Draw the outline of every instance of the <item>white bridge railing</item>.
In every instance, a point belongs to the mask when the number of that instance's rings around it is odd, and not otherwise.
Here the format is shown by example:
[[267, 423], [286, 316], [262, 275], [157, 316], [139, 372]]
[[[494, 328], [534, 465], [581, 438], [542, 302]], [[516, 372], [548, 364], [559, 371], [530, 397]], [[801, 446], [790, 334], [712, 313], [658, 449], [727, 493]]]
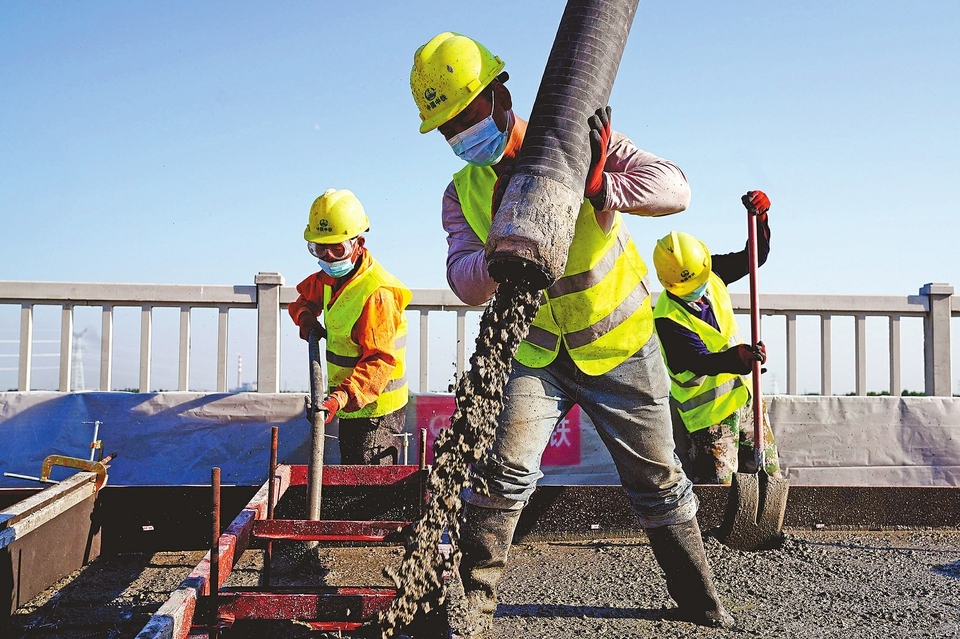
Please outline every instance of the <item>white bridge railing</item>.
[[[139, 389], [150, 390], [154, 308], [179, 308], [178, 390], [189, 391], [191, 310], [201, 308], [218, 309], [217, 391], [227, 391], [227, 340], [230, 309], [255, 309], [257, 313], [257, 389], [261, 392], [278, 392], [280, 375], [280, 326], [286, 306], [298, 296], [294, 287], [286, 286], [280, 273], [260, 272], [255, 278], [254, 286], [161, 285], [0, 281], [0, 305], [19, 305], [20, 311], [18, 370], [18, 390], [31, 390], [34, 309], [38, 306], [55, 306], [61, 309], [59, 372], [59, 391], [70, 392], [74, 307], [89, 306], [101, 308], [100, 390], [112, 390], [114, 309], [121, 307], [140, 308], [140, 336]], [[951, 317], [960, 317], [960, 298], [949, 284], [926, 284], [917, 295], [897, 296], [767, 294], [761, 296], [762, 314], [786, 317], [786, 394], [797, 395], [797, 318], [809, 316], [820, 318], [821, 395], [832, 395], [832, 318], [854, 317], [856, 395], [867, 395], [866, 318], [885, 317], [888, 321], [889, 347], [889, 387], [892, 395], [901, 391], [900, 319], [923, 318], [924, 390], [926, 395], [950, 396], [951, 392]], [[414, 289], [410, 311], [419, 313], [419, 389], [429, 389], [429, 356], [430, 314], [456, 313], [456, 371], [463, 371], [467, 358], [466, 313], [483, 309], [464, 305], [447, 289]], [[732, 294], [736, 313], [749, 313], [747, 294]]]

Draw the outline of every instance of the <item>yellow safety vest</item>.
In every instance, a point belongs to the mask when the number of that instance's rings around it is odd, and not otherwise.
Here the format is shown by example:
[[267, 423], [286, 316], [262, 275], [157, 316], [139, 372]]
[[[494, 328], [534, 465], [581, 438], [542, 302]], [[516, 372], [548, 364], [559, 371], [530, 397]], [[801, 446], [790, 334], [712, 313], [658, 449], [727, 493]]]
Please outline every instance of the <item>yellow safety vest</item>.
[[[694, 432], [717, 424], [743, 406], [749, 401], [751, 392], [743, 377], [737, 374], [723, 373], [713, 376], [697, 376], [691, 371], [674, 372], [667, 362], [667, 367], [671, 380], [671, 395], [688, 431]], [[711, 352], [721, 352], [741, 342], [729, 294], [725, 285], [719, 277], [711, 272], [705, 294], [710, 303], [720, 330], [690, 313], [684, 306], [668, 296], [665, 292], [660, 295], [653, 313], [655, 318], [667, 318], [698, 335]]]
[[352, 330], [360, 316], [367, 301], [380, 287], [387, 287], [401, 294], [400, 324], [395, 337], [396, 358], [397, 363], [385, 388], [377, 400], [354, 412], [337, 411], [340, 418], [356, 418], [379, 417], [393, 412], [408, 404], [408, 387], [405, 375], [405, 349], [407, 326], [404, 310], [411, 299], [411, 293], [399, 280], [384, 269], [376, 260], [371, 257], [372, 265], [345, 284], [331, 307], [332, 288], [324, 285], [324, 312], [327, 335], [326, 359], [328, 365], [329, 387], [331, 391], [349, 376], [360, 359], [361, 348], [351, 337]]
[[[633, 242], [619, 212], [615, 212], [612, 229], [606, 234], [597, 222], [593, 206], [586, 199], [580, 210], [563, 277], [543, 293], [544, 299], [525, 339], [519, 347], [515, 359], [531, 368], [541, 368], [551, 363], [559, 353], [561, 338], [573, 361], [585, 374], [597, 376], [608, 372], [637, 352], [651, 337], [653, 330], [651, 302], [645, 277], [648, 271]], [[486, 242], [491, 224], [492, 193], [497, 178], [492, 168], [468, 165], [454, 175], [454, 182], [465, 218], [481, 241]]]

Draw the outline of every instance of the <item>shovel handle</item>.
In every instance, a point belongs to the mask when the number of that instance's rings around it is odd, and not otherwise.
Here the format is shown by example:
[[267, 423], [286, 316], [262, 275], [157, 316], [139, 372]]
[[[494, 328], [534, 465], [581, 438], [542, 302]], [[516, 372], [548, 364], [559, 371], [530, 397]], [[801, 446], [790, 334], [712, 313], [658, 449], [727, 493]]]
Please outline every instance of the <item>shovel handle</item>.
[[308, 520], [320, 520], [320, 515], [324, 448], [326, 411], [322, 407], [322, 401], [327, 389], [324, 377], [320, 353], [320, 341], [322, 337], [317, 330], [312, 330], [308, 336], [309, 352], [311, 395], [311, 412], [309, 416], [311, 423], [311, 449], [308, 467], [308, 488], [307, 492]]
[[[761, 341], [760, 306], [759, 301], [758, 278], [757, 217], [752, 207], [747, 206], [748, 244], [748, 253], [751, 319], [751, 339], [754, 346]], [[754, 450], [759, 472], [765, 464], [762, 442], [762, 417], [761, 374], [761, 365], [760, 361], [754, 361], [752, 378], [753, 390], [754, 444]]]

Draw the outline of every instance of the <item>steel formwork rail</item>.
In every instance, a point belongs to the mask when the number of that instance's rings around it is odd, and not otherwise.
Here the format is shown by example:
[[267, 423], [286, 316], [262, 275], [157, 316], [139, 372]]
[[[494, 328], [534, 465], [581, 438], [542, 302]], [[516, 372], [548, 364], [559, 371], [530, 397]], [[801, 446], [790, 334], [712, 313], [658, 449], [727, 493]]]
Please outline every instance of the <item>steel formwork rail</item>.
[[[210, 593], [209, 577], [211, 556], [209, 551], [191, 573], [156, 612], [135, 639], [186, 639], [191, 633], [191, 627], [199, 598]], [[269, 496], [269, 484], [265, 483], [219, 538], [220, 567], [217, 588], [221, 586], [229, 576], [235, 563], [250, 544], [254, 520], [266, 518]], [[274, 500], [278, 501], [290, 485], [290, 465], [278, 465], [277, 470], [278, 486]]]
[[[269, 479], [218, 539], [218, 582], [211, 591], [211, 552], [207, 554], [137, 635], [136, 639], [182, 639], [207, 636], [203, 627], [192, 628], [198, 608], [208, 604], [200, 598], [216, 592], [218, 617], [229, 624], [231, 619], [303, 619], [318, 628], [349, 630], [387, 606], [396, 593], [394, 589], [372, 588], [298, 588], [296, 593], [290, 588], [272, 588], [267, 591], [222, 589], [236, 562], [260, 532], [267, 539], [313, 539], [319, 536], [323, 541], [381, 541], [410, 522], [268, 520], [270, 485]], [[406, 466], [326, 466], [322, 482], [326, 486], [413, 485], [422, 493], [424, 467]], [[309, 471], [306, 465], [281, 465], [276, 466], [274, 506], [290, 486], [306, 486]], [[266, 612], [269, 616], [256, 616], [270, 605], [291, 612], [288, 616], [276, 617], [280, 612]], [[363, 615], [356, 620], [359, 611]]]

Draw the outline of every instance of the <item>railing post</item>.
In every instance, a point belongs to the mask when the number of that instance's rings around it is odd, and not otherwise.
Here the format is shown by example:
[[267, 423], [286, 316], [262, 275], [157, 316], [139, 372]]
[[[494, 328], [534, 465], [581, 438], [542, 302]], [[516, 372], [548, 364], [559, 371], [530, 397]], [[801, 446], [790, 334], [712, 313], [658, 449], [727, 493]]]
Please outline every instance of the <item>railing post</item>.
[[20, 341], [19, 350], [18, 391], [29, 391], [31, 379], [33, 325], [33, 305], [29, 303], [23, 303], [21, 307]]
[[786, 372], [787, 376], [787, 395], [796, 395], [798, 386], [797, 381], [797, 316], [794, 312], [786, 314], [786, 342], [787, 368]]
[[98, 390], [106, 392], [111, 390], [112, 382], [113, 326], [113, 305], [104, 303], [102, 307], [101, 328], [100, 382]]
[[149, 393], [151, 384], [152, 344], [152, 306], [146, 303], [141, 309], [141, 327], [139, 388], [138, 392], [143, 393]]
[[60, 352], [59, 375], [59, 391], [65, 393], [70, 391], [72, 364], [73, 346], [73, 306], [69, 304], [63, 304], [61, 314], [61, 329]]
[[900, 336], [900, 317], [892, 314], [889, 318], [889, 352], [890, 372], [889, 391], [891, 396], [900, 396], [902, 391], [901, 376], [901, 359]]
[[189, 306], [181, 306], [180, 312], [179, 353], [178, 388], [179, 391], [187, 391], [189, 382], [190, 346], [190, 330], [191, 310]]
[[284, 279], [279, 272], [259, 272], [255, 278], [257, 289], [258, 329], [257, 392], [279, 393], [280, 313], [280, 288], [284, 283]]
[[420, 333], [419, 346], [420, 350], [419, 393], [429, 393], [429, 309], [424, 309], [420, 311]]
[[867, 389], [867, 364], [866, 359], [867, 355], [866, 336], [866, 315], [858, 313], [855, 317], [855, 378], [856, 394], [859, 396], [866, 396], [868, 392]]
[[832, 317], [829, 315], [821, 315], [821, 395], [824, 396], [832, 395], [832, 336], [831, 321]]
[[222, 393], [227, 391], [227, 348], [228, 326], [228, 318], [229, 308], [226, 306], [220, 306], [218, 310], [218, 338], [217, 361], [217, 391]]
[[951, 339], [950, 335], [951, 319], [951, 297], [954, 292], [954, 287], [945, 283], [927, 283], [918, 292], [928, 298], [928, 311], [924, 318], [924, 351], [925, 395], [930, 396], [951, 396]]

